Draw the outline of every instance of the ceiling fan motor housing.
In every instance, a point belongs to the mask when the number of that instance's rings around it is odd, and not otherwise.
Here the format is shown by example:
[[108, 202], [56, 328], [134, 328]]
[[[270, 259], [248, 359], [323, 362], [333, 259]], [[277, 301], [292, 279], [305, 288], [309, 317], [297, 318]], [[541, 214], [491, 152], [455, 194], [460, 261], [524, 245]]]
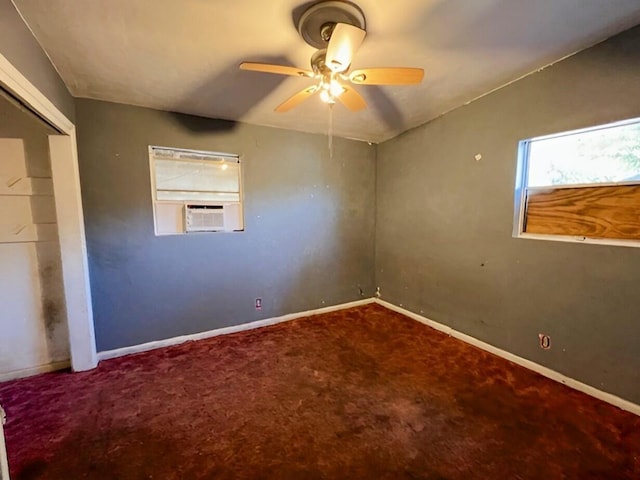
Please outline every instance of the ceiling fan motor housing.
[[355, 26], [365, 31], [366, 23], [364, 14], [358, 6], [352, 3], [341, 1], [332, 0], [317, 3], [308, 8], [301, 16], [298, 25], [298, 31], [307, 44], [317, 49], [322, 49], [326, 48], [334, 26], [338, 23], [342, 23]]

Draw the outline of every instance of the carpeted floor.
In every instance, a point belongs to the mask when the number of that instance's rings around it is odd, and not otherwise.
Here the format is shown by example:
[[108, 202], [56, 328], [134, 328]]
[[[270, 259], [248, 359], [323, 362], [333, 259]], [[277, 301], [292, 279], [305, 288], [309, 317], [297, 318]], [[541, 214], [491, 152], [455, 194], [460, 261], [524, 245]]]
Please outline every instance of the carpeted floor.
[[441, 479], [640, 479], [640, 418], [567, 388], [376, 305], [371, 305], [103, 362], [96, 371], [76, 374], [54, 373], [0, 385], [0, 401], [9, 413], [6, 429], [12, 480], [39, 479]]

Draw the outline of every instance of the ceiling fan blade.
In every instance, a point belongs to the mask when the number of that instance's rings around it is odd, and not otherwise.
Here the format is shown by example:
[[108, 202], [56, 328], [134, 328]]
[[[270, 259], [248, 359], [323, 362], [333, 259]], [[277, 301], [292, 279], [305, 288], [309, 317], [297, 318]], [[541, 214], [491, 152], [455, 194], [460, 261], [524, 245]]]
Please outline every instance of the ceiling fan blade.
[[352, 25], [341, 23], [337, 23], [334, 28], [328, 44], [326, 56], [326, 64], [333, 72], [342, 72], [346, 71], [352, 62], [354, 56], [364, 40], [366, 33], [364, 30]]
[[311, 86], [297, 93], [285, 101], [277, 107], [276, 107], [275, 111], [281, 113], [287, 112], [301, 103], [317, 91], [318, 87], [316, 86]]
[[424, 70], [419, 68], [400, 68], [389, 67], [387, 68], [371, 68], [356, 70], [349, 75], [349, 79], [355, 84], [370, 85], [406, 85], [417, 84], [421, 82], [424, 76]]
[[355, 89], [351, 87], [345, 86], [342, 94], [337, 97], [338, 100], [346, 106], [349, 110], [354, 111], [358, 111], [364, 109], [367, 105], [364, 99]]
[[305, 77], [312, 77], [315, 75], [311, 71], [294, 67], [279, 65], [258, 63], [246, 62], [242, 62], [239, 67], [241, 70], [245, 70], [269, 73]]

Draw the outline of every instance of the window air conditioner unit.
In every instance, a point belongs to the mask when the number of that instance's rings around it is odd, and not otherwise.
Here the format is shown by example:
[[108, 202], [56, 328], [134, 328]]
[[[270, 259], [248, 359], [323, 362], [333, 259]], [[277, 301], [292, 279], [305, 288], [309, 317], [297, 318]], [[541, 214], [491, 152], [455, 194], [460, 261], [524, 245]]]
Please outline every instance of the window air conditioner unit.
[[240, 203], [230, 203], [217, 205], [205, 204], [185, 204], [185, 220], [186, 232], [202, 232], [242, 230], [241, 213]]

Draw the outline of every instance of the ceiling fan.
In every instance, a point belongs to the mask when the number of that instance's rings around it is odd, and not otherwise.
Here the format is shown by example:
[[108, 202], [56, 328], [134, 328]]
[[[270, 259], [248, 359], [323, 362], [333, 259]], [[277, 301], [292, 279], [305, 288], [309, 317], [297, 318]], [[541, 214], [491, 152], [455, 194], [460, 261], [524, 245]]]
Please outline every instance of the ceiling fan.
[[282, 65], [246, 62], [240, 64], [240, 69], [261, 72], [301, 77], [313, 79], [316, 83], [298, 92], [275, 108], [275, 112], [287, 112], [317, 92], [323, 102], [332, 105], [339, 101], [351, 111], [358, 111], [366, 107], [366, 102], [353, 85], [408, 85], [421, 83], [425, 71], [420, 68], [386, 67], [378, 68], [368, 68], [349, 71], [356, 52], [363, 42], [366, 35], [364, 14], [356, 5], [342, 1], [323, 1], [313, 5], [302, 14], [298, 23], [298, 30], [303, 39], [311, 46], [318, 49], [311, 58], [311, 70]]

